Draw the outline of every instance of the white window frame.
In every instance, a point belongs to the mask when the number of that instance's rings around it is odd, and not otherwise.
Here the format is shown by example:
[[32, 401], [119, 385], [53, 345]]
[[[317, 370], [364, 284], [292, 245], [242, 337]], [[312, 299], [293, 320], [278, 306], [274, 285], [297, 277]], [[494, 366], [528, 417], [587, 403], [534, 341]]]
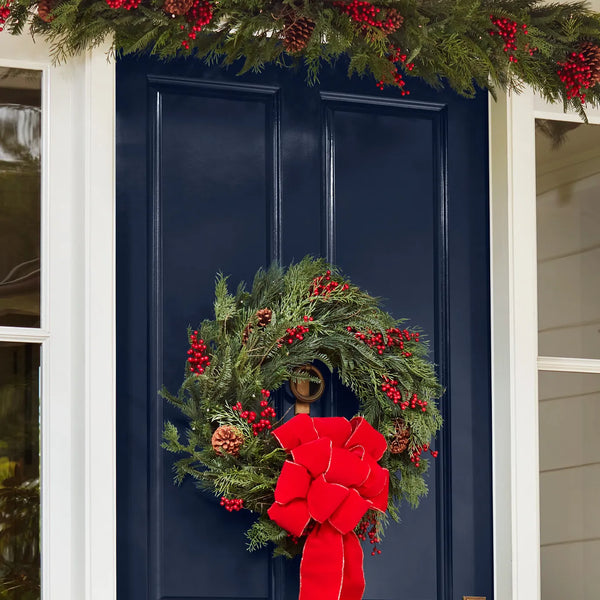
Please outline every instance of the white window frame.
[[115, 424], [114, 239], [114, 64], [107, 61], [105, 48], [97, 49], [59, 66], [52, 64], [47, 46], [40, 39], [34, 43], [29, 36], [12, 37], [6, 32], [0, 34], [0, 66], [41, 70], [42, 78], [41, 314], [42, 328], [0, 327], [0, 340], [40, 343], [42, 348], [41, 417], [42, 600], [114, 600], [116, 596]]
[[[536, 201], [535, 118], [581, 122], [579, 115], [563, 112], [562, 106], [547, 104], [527, 88], [523, 93], [500, 96], [498, 102], [490, 101], [490, 212], [491, 250], [493, 438], [495, 597], [501, 600], [538, 600], [541, 596], [540, 567], [539, 478], [538, 371], [556, 371], [600, 374], [600, 360], [593, 359], [538, 356]], [[587, 108], [589, 123], [600, 124], [600, 109]]]

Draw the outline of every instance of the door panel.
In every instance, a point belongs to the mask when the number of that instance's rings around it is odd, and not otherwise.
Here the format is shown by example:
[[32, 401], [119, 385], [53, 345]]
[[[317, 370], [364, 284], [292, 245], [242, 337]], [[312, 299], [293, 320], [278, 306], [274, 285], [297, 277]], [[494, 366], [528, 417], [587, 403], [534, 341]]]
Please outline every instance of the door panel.
[[[172, 485], [172, 457], [160, 449], [160, 432], [165, 418], [183, 425], [182, 418], [155, 395], [163, 384], [175, 390], [181, 379], [187, 346], [186, 327], [211, 316], [214, 275], [219, 270], [231, 275], [232, 284], [250, 279], [257, 268], [279, 258], [286, 263], [310, 253], [335, 261], [361, 286], [386, 299], [386, 307], [397, 316], [408, 316], [426, 332], [446, 391], [441, 407], [447, 424], [437, 444], [441, 452], [429, 475], [430, 494], [417, 511], [403, 509], [403, 522], [389, 528], [379, 557], [365, 556], [366, 600], [453, 600], [467, 594], [492, 597], [487, 182], [487, 96], [468, 101], [412, 83], [410, 101], [393, 91], [381, 93], [368, 81], [347, 80], [342, 70], [325, 70], [319, 87], [306, 87], [300, 74], [275, 68], [241, 77], [191, 61], [169, 62], [127, 58], [117, 67], [118, 439], [118, 594], [124, 600], [294, 599], [297, 595], [298, 561], [271, 560], [268, 552], [246, 553], [244, 533], [253, 517], [224, 512], [217, 501], [187, 482], [179, 489]], [[332, 377], [315, 414], [353, 414], [357, 401]], [[291, 401], [283, 390], [278, 402]]]

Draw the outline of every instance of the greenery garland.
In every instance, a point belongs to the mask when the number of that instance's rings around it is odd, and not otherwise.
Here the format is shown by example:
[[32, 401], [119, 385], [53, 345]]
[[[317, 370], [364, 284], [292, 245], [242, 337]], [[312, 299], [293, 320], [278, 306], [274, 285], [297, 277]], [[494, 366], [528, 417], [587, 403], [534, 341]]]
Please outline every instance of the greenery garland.
[[[390, 471], [390, 499], [387, 514], [398, 521], [398, 506], [404, 501], [415, 507], [428, 489], [423, 477], [429, 465], [424, 453], [438, 454], [429, 447], [442, 422], [435, 400], [442, 393], [432, 365], [427, 361], [427, 346], [417, 331], [410, 330], [380, 308], [380, 301], [354, 285], [324, 261], [308, 257], [286, 269], [276, 266], [257, 272], [250, 293], [241, 284], [234, 296], [228, 292], [226, 277], [217, 276], [213, 320], [205, 320], [198, 329], [189, 332], [190, 347], [184, 381], [176, 397], [163, 389], [163, 396], [180, 409], [187, 421], [184, 435], [174, 423], [165, 423], [163, 448], [182, 456], [173, 464], [177, 483], [190, 475], [200, 487], [215, 494], [228, 511], [248, 509], [260, 515], [247, 534], [250, 551], [274, 542], [276, 554], [291, 556], [302, 549], [303, 540], [297, 540], [268, 517], [267, 510], [274, 501], [274, 489], [287, 455], [271, 433], [289, 414], [276, 415], [273, 394], [291, 380], [309, 377], [297, 369], [316, 360], [324, 364], [359, 398], [360, 414], [388, 440], [388, 450], [379, 464]], [[378, 541], [388, 516], [370, 510], [356, 530], [360, 537]]]
[[423, 79], [435, 87], [446, 83], [461, 94], [471, 96], [477, 88], [518, 89], [525, 81], [550, 101], [560, 100], [581, 110], [584, 103], [597, 104], [600, 97], [600, 17], [583, 2], [545, 4], [537, 0], [375, 0], [375, 4], [361, 0], [0, 0], [0, 30], [4, 24], [11, 33], [18, 34], [28, 25], [33, 35], [48, 37], [59, 60], [99, 44], [109, 36], [114, 36], [114, 50], [128, 54], [148, 51], [164, 58], [193, 54], [211, 63], [229, 64], [243, 58], [242, 71], [262, 69], [269, 62], [285, 67], [300, 61], [306, 65], [309, 84], [316, 81], [323, 62], [332, 62], [345, 53], [349, 58], [349, 74], [372, 74], [380, 87], [392, 85], [409, 94], [408, 75]]

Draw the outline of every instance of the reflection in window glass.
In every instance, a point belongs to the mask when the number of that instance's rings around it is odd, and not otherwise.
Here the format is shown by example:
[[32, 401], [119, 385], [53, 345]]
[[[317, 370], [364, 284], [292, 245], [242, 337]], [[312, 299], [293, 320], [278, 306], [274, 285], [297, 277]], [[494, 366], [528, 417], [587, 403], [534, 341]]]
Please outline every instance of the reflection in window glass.
[[41, 73], [37, 71], [0, 67], [0, 326], [13, 326], [36, 327], [40, 325], [40, 180], [41, 122]]
[[541, 572], [542, 600], [598, 600], [600, 596], [600, 507], [600, 374], [539, 372], [539, 389]]
[[538, 297], [539, 355], [546, 356], [600, 358], [600, 126], [556, 121], [537, 120], [536, 127], [537, 235], [538, 257]]
[[37, 344], [0, 342], [0, 600], [40, 600], [40, 439], [39, 382], [40, 350]]

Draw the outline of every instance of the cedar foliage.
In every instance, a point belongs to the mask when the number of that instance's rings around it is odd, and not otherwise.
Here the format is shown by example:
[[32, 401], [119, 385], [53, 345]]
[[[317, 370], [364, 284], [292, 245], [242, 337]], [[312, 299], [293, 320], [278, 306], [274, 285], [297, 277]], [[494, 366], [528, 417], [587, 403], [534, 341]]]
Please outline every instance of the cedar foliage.
[[[274, 265], [257, 273], [250, 292], [241, 283], [235, 294], [230, 293], [224, 275], [217, 276], [214, 306], [215, 319], [203, 321], [197, 332], [208, 347], [210, 364], [202, 374], [192, 373], [187, 366], [183, 383], [176, 396], [163, 389], [163, 396], [182, 411], [189, 423], [184, 432], [168, 421], [164, 428], [163, 448], [183, 456], [173, 465], [177, 484], [190, 475], [201, 488], [229, 498], [243, 498], [245, 507], [260, 515], [248, 532], [248, 547], [251, 551], [273, 541], [279, 554], [290, 555], [301, 550], [301, 544], [294, 544], [285, 531], [269, 519], [266, 512], [274, 500], [274, 489], [286, 455], [268, 430], [254, 436], [250, 424], [231, 408], [239, 401], [245, 410], [261, 411], [262, 389], [276, 391], [296, 376], [293, 370], [305, 364], [320, 361], [337, 374], [343, 384], [351, 389], [359, 399], [361, 414], [389, 440], [395, 433], [394, 419], [402, 416], [411, 429], [410, 450], [429, 443], [441, 426], [441, 417], [434, 401], [442, 393], [432, 365], [428, 362], [426, 342], [405, 342], [404, 351], [413, 353], [408, 358], [395, 346], [379, 354], [347, 330], [382, 332], [402, 324], [380, 308], [380, 301], [351, 283], [323, 260], [308, 257], [286, 269]], [[423, 477], [428, 462], [421, 458], [420, 467], [411, 462], [409, 452], [394, 455], [387, 451], [380, 463], [391, 473], [389, 513], [393, 519], [398, 519], [398, 507], [404, 500], [414, 507], [428, 490]], [[242, 432], [245, 439], [238, 456], [218, 455], [211, 446], [212, 433], [220, 425], [232, 425]], [[397, 380], [405, 398], [415, 392], [420, 399], [428, 401], [427, 411], [402, 409], [391, 401], [381, 389], [384, 376]], [[328, 270], [341, 285], [328, 294], [317, 296], [310, 294], [314, 281]], [[304, 316], [312, 317], [305, 338], [288, 345], [279, 343], [288, 329], [306, 323]], [[266, 307], [272, 310], [271, 321], [264, 327], [256, 327], [257, 311]], [[242, 340], [249, 323], [255, 324], [243, 345]]]

